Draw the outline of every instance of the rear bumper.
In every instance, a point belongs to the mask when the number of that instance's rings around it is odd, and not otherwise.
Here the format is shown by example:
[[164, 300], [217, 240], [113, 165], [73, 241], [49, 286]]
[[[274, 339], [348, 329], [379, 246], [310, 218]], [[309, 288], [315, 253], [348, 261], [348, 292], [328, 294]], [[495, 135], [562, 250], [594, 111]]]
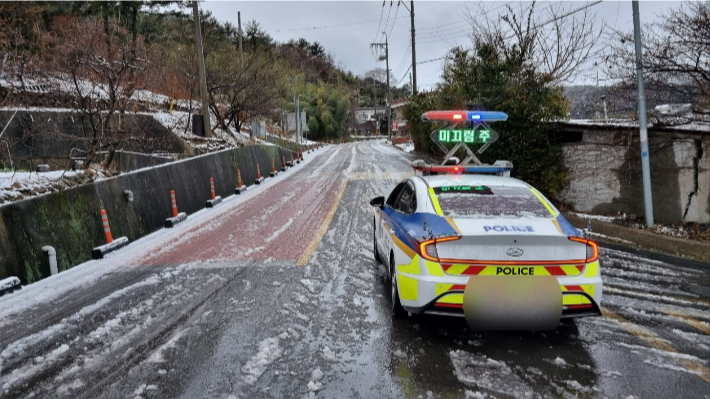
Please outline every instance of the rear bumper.
[[[454, 317], [464, 317], [463, 306], [452, 304], [444, 306], [437, 304], [438, 298], [419, 308], [407, 306], [403, 306], [405, 310], [414, 314], [427, 314]], [[587, 296], [591, 303], [587, 306], [575, 305], [563, 305], [563, 309], [561, 319], [570, 318], [576, 318], [601, 316], [601, 311], [598, 304], [591, 297], [586, 294], [581, 294]]]
[[[463, 297], [465, 288], [470, 276], [456, 276], [446, 275], [442, 276], [420, 275], [398, 272], [398, 282], [401, 302], [406, 311], [416, 314], [432, 314], [463, 317]], [[562, 318], [574, 318], [596, 316], [601, 315], [600, 306], [603, 286], [600, 274], [592, 277], [586, 277], [583, 272], [580, 276], [557, 277], [563, 297], [563, 305]]]

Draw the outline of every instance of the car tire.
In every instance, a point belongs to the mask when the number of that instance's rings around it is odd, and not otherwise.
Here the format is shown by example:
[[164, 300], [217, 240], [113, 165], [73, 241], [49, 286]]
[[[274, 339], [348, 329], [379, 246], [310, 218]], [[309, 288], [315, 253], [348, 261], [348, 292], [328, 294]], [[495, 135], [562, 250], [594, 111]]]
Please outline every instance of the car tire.
[[390, 257], [390, 279], [391, 305], [391, 313], [393, 317], [400, 317], [404, 314], [404, 310], [402, 307], [399, 295], [397, 282], [396, 271], [396, 266], [394, 263], [394, 258], [393, 253]]
[[373, 221], [373, 248], [374, 258], [377, 263], [381, 265], [382, 261], [381, 257], [377, 248], [376, 229], [376, 222], [374, 218]]

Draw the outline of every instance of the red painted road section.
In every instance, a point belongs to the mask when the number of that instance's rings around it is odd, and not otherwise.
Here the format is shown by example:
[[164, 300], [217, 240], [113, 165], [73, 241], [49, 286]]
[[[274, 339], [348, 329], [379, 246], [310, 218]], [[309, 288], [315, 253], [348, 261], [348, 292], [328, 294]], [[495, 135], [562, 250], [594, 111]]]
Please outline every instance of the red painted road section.
[[323, 169], [323, 165], [331, 151], [318, 155], [306, 165], [299, 165], [287, 171], [284, 179], [271, 186], [265, 187], [253, 186], [248, 189], [258, 192], [255, 196], [235, 206], [233, 211], [218, 219], [210, 219], [185, 231], [179, 244], [167, 251], [148, 255], [142, 263], [147, 265], [164, 264], [178, 264], [199, 261], [288, 260], [299, 258], [314, 238], [335, 200], [343, 179], [342, 171], [347, 167], [348, 157], [334, 157]]

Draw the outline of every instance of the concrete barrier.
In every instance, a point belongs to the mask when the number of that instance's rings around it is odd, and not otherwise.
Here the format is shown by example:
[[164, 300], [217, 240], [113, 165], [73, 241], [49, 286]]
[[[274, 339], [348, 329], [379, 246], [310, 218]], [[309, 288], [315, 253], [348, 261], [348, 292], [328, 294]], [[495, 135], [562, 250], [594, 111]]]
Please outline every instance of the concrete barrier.
[[[42, 246], [51, 245], [56, 249], [57, 265], [60, 272], [91, 259], [93, 249], [105, 244], [103, 226], [95, 219], [100, 209], [105, 209], [112, 218], [111, 228], [115, 235], [127, 237], [131, 242], [167, 225], [166, 218], [173, 217], [169, 191], [175, 189], [176, 199], [186, 216], [206, 207], [204, 193], [209, 192], [209, 177], [215, 177], [215, 194], [225, 197], [232, 194], [238, 182], [238, 169], [246, 182], [254, 182], [257, 176], [256, 163], [268, 165], [272, 158], [288, 157], [291, 151], [271, 145], [254, 145], [215, 152], [126, 174], [54, 193], [0, 206], [0, 278], [17, 275], [25, 285], [50, 275], [49, 268], [41, 266], [46, 262], [46, 256], [42, 251]], [[124, 190], [131, 190], [135, 199], [131, 202], [125, 200]]]

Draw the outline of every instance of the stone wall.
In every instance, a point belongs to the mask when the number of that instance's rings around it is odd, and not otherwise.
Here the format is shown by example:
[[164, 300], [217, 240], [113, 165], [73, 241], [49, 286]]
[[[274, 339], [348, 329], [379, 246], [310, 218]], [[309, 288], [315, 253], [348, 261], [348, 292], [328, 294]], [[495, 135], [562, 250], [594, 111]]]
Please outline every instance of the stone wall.
[[[569, 185], [555, 198], [574, 207], [577, 211], [602, 214], [615, 214], [619, 213], [634, 214], [643, 219], [644, 208], [639, 137], [638, 127], [608, 126], [592, 126], [565, 124], [563, 128], [565, 165], [568, 169]], [[649, 129], [649, 146], [653, 203], [655, 220], [668, 223], [684, 222], [710, 223], [710, 136], [710, 132], [667, 128], [663, 129]]]
[[[237, 182], [237, 170], [240, 169], [244, 184], [252, 185], [256, 177], [256, 162], [260, 163], [262, 176], [268, 176], [272, 159], [280, 159], [283, 154], [290, 158], [290, 152], [277, 146], [257, 145], [216, 152], [150, 168], [51, 194], [0, 206], [0, 279], [12, 275], [17, 276], [26, 284], [48, 276], [50, 272], [43, 263], [42, 245], [50, 245], [56, 248], [59, 271], [65, 270], [90, 259], [92, 248], [105, 243], [100, 216], [100, 209], [106, 209], [114, 237], [126, 236], [133, 241], [163, 227], [165, 218], [172, 216], [170, 190], [175, 190], [179, 211], [191, 214], [203, 208], [210, 194], [209, 177], [214, 178], [216, 193], [223, 197], [233, 195]], [[128, 202], [123, 195], [123, 190], [132, 190], [134, 198], [133, 202]]]

